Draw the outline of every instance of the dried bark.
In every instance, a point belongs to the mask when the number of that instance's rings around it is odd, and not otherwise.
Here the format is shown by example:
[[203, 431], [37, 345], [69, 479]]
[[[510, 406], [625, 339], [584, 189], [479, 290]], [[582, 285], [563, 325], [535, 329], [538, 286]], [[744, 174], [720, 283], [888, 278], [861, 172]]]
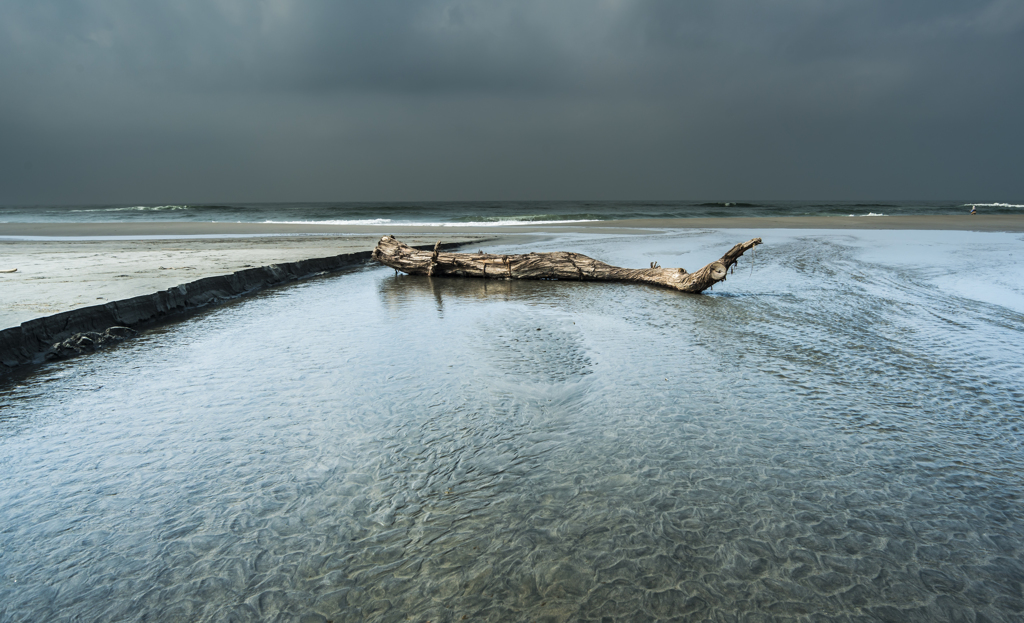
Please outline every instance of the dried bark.
[[559, 252], [502, 255], [478, 253], [440, 253], [437, 244], [432, 252], [416, 250], [398, 241], [392, 236], [384, 236], [378, 243], [371, 256], [376, 260], [403, 273], [433, 276], [453, 276], [498, 279], [541, 279], [587, 281], [610, 281], [642, 283], [668, 288], [687, 293], [699, 293], [726, 279], [727, 272], [746, 251], [762, 243], [761, 239], [757, 238], [735, 245], [719, 259], [690, 274], [682, 268], [661, 268], [655, 263], [648, 269], [629, 269], [612, 266], [577, 253]]

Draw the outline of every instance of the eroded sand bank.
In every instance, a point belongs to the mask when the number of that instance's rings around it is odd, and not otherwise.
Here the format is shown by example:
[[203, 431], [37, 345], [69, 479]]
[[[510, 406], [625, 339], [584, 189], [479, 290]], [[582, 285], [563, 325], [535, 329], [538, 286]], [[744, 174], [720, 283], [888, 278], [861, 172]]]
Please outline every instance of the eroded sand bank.
[[[236, 238], [137, 239], [131, 240], [4, 240], [5, 226], [0, 226], [0, 269], [16, 268], [18, 272], [0, 274], [0, 330], [40, 317], [84, 307], [149, 294], [208, 277], [224, 275], [251, 268], [371, 250], [376, 242], [376, 236], [267, 236]], [[480, 239], [472, 236], [444, 236], [445, 242], [464, 242]], [[411, 244], [428, 244], [437, 240], [416, 236]]]

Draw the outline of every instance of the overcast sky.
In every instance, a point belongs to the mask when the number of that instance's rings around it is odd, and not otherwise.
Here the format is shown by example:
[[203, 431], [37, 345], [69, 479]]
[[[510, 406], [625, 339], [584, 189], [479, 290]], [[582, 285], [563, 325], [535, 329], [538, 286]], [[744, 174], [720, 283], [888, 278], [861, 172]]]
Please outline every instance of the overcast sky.
[[348, 1], [232, 0], [3, 0], [0, 4], [0, 203], [37, 203], [540, 199], [904, 199], [1024, 200], [1024, 3], [1020, 0], [384, 0]]

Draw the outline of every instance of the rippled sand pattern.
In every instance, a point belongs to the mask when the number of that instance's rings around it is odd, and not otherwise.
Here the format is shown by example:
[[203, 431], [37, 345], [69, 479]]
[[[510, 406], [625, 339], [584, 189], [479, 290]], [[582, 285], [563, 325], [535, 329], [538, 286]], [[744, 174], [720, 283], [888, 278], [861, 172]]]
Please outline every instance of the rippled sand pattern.
[[[927, 269], [870, 259], [848, 238], [799, 235], [769, 243], [714, 295], [694, 297], [638, 286], [567, 283], [514, 283], [416, 278], [375, 268], [277, 291], [151, 334], [111, 351], [49, 367], [19, 384], [0, 387], [0, 621], [975, 621], [1024, 620], [1023, 430], [1024, 316], [1007, 307], [972, 300], [935, 285], [936, 272], [957, 270], [955, 261]], [[587, 254], [641, 265], [652, 248], [669, 260], [673, 247], [696, 244], [692, 237], [669, 239], [583, 239], [574, 245]], [[733, 238], [707, 233], [699, 242], [718, 249]]]

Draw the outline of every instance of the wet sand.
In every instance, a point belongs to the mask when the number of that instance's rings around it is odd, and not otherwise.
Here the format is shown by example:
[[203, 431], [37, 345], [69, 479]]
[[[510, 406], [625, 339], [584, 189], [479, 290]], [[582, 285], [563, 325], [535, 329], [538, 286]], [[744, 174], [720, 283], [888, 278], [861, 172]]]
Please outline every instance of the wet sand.
[[[3, 240], [4, 230], [0, 226], [0, 270], [17, 269], [16, 273], [0, 273], [0, 330], [16, 326], [26, 321], [66, 311], [149, 294], [208, 277], [228, 274], [250, 268], [371, 250], [376, 242], [377, 236], [265, 236], [237, 238], [46, 240]], [[436, 241], [437, 237], [412, 236], [409, 244], [427, 244]], [[444, 236], [446, 242], [474, 241], [484, 237]]]
[[650, 219], [493, 227], [481, 226], [345, 225], [245, 223], [166, 222], [102, 223], [0, 223], [0, 270], [18, 269], [16, 273], [0, 273], [0, 329], [16, 326], [25, 321], [73, 309], [148, 294], [210, 276], [223, 275], [247, 268], [373, 249], [378, 235], [395, 234], [411, 245], [426, 244], [441, 239], [447, 242], [469, 242], [499, 238], [524, 242], [533, 236], [583, 233], [622, 234], [681, 229], [849, 229], [946, 230], [1024, 232], [1024, 215], [818, 217]]
[[1024, 462], [1021, 316], [1024, 273], [1024, 234], [941, 231], [689, 230], [639, 236], [557, 235], [522, 248], [570, 248], [622, 265], [699, 266], [739, 241], [761, 234], [766, 246], [710, 296], [684, 296], [656, 288], [590, 284], [408, 278], [375, 268], [287, 287], [216, 314], [203, 314], [74, 363], [58, 362], [0, 385], [2, 620], [362, 620], [367, 621], [578, 620], [808, 621], [914, 621], [1020, 622], [1024, 515], [1019, 499]]
[[636, 219], [555, 224], [535, 224], [503, 227], [460, 225], [447, 226], [387, 225], [343, 225], [267, 223], [159, 222], [105, 223], [0, 223], [0, 242], [9, 237], [64, 237], [216, 236], [337, 234], [378, 236], [385, 234], [423, 234], [429, 237], [441, 234], [480, 235], [487, 236], [544, 232], [561, 233], [581, 233], [591, 231], [606, 233], [622, 233], [654, 229], [861, 229], [896, 230], [953, 230], [995, 232], [1024, 232], [1024, 215], [973, 215], [966, 214], [863, 217], [797, 217], [649, 219]]

